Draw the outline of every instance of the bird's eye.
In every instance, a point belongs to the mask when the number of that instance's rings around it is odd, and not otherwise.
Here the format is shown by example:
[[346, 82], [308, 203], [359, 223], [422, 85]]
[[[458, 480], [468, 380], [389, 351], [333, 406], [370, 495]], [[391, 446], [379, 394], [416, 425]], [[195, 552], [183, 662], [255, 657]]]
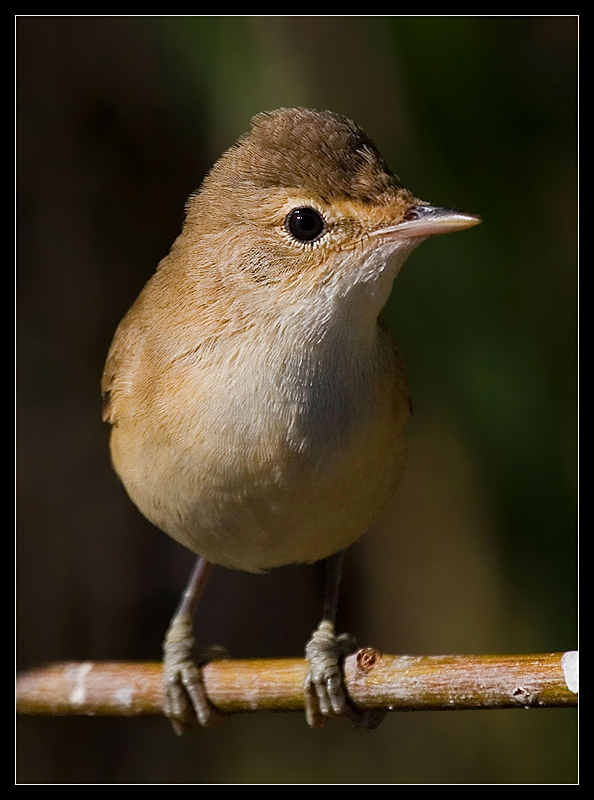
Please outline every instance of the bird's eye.
[[300, 207], [292, 210], [287, 216], [285, 222], [285, 226], [288, 232], [297, 240], [301, 242], [313, 242], [320, 238], [325, 232], [326, 228], [324, 219], [320, 213], [314, 209], [309, 207]]

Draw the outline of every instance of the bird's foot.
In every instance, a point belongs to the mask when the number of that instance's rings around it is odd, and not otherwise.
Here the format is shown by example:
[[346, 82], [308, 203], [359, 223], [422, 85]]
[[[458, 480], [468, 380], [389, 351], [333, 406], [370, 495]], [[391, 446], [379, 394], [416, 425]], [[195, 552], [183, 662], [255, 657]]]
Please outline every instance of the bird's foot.
[[305, 656], [310, 665], [304, 683], [305, 712], [307, 724], [311, 727], [321, 727], [329, 716], [344, 714], [347, 706], [341, 663], [344, 657], [356, 649], [356, 642], [350, 634], [336, 635], [333, 623], [324, 619], [314, 632], [305, 647]]
[[386, 709], [359, 709], [349, 702], [346, 693], [341, 663], [347, 655], [357, 651], [356, 639], [350, 634], [336, 635], [333, 624], [327, 620], [323, 620], [314, 632], [306, 645], [305, 654], [309, 667], [304, 683], [305, 711], [307, 724], [313, 728], [323, 726], [327, 718], [333, 715], [346, 715], [355, 727], [370, 730], [379, 726], [386, 715]]
[[174, 618], [166, 634], [163, 646], [163, 677], [164, 711], [177, 735], [182, 735], [184, 731], [192, 727], [196, 720], [202, 727], [222, 725], [222, 717], [210, 704], [206, 696], [202, 679], [201, 666], [210, 661], [228, 658], [227, 652], [219, 645], [197, 648], [193, 634], [191, 621], [180, 618]]

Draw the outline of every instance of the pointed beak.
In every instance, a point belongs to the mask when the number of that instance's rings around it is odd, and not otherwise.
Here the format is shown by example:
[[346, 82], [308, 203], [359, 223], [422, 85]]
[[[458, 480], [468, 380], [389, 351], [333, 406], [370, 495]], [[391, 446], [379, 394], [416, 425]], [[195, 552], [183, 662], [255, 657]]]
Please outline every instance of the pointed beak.
[[415, 205], [408, 210], [400, 223], [373, 231], [370, 236], [379, 236], [390, 239], [405, 239], [426, 238], [431, 236], [463, 230], [480, 224], [482, 218], [476, 215], [464, 213], [454, 209], [447, 209], [425, 205]]

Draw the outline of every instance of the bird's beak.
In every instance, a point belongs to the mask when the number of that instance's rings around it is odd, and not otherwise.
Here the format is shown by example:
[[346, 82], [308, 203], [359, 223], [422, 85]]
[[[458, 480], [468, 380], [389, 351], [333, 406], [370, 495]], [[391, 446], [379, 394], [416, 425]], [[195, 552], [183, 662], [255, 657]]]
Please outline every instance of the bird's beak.
[[454, 209], [447, 209], [425, 205], [415, 205], [408, 210], [400, 223], [375, 230], [369, 235], [392, 239], [401, 239], [426, 238], [430, 236], [458, 231], [480, 224], [481, 220], [480, 216], [461, 212]]

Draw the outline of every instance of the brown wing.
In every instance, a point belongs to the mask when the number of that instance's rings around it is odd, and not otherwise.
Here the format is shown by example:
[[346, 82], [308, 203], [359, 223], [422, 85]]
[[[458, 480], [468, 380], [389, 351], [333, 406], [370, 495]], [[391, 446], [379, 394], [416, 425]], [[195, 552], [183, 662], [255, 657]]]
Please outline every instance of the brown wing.
[[135, 315], [131, 311], [124, 318], [117, 329], [106, 360], [101, 382], [102, 404], [102, 420], [111, 424], [117, 424], [117, 409], [119, 397], [126, 393], [132, 382], [132, 377], [140, 358], [142, 350], [142, 337], [136, 323]]

